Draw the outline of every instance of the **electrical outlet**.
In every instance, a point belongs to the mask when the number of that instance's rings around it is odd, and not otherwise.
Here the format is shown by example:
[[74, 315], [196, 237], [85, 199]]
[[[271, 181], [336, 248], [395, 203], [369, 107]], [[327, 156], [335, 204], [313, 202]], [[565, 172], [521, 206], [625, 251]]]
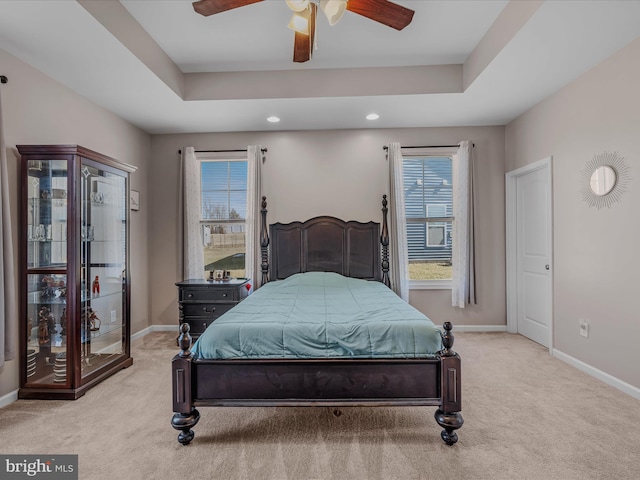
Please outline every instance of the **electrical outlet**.
[[589, 336], [589, 323], [584, 319], [580, 319], [579, 322], [579, 329], [580, 335], [586, 338], [590, 337]]
[[110, 319], [111, 323], [116, 323], [117, 319], [117, 314], [116, 310], [111, 310], [110, 315], [111, 313], [111, 317]]

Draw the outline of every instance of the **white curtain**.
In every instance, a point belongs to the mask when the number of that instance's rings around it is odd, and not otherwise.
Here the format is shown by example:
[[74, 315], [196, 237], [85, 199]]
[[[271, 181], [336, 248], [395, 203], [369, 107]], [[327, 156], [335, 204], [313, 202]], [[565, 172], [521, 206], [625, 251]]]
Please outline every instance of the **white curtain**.
[[453, 213], [454, 217], [453, 226], [452, 257], [453, 270], [452, 277], [452, 306], [462, 308], [468, 304], [476, 304], [475, 257], [475, 228], [473, 148], [469, 141], [462, 141], [457, 153], [453, 157]]
[[262, 194], [261, 183], [262, 155], [262, 151], [260, 146], [249, 146], [247, 152], [247, 201], [246, 224], [246, 231], [245, 276], [251, 279], [254, 288], [258, 288], [261, 283], [261, 244], [260, 240], [261, 226], [261, 198]]
[[0, 207], [0, 214], [1, 218], [0, 227], [0, 269], [2, 273], [0, 277], [0, 323], [0, 367], [7, 360], [13, 360], [15, 356], [15, 344], [18, 316], [16, 305], [16, 294], [14, 268], [14, 259], [9, 198], [9, 183], [6, 150], [3, 127], [1, 93], [0, 95]]
[[204, 268], [203, 240], [200, 222], [200, 215], [201, 180], [200, 163], [196, 157], [194, 147], [185, 147], [181, 158], [182, 216], [182, 243], [181, 247], [183, 263], [182, 267], [183, 273], [183, 279], [200, 279], [205, 277]]
[[390, 187], [389, 226], [390, 281], [392, 290], [404, 300], [408, 302], [409, 298], [408, 267], [408, 257], [404, 193], [403, 161], [400, 142], [391, 142], [388, 146], [388, 152]]

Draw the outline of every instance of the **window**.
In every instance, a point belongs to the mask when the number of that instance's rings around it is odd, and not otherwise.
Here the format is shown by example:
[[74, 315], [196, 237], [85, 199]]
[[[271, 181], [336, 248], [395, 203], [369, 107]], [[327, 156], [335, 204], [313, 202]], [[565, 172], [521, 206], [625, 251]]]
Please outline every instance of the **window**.
[[447, 281], [451, 279], [452, 269], [451, 259], [452, 249], [453, 196], [452, 187], [452, 161], [450, 156], [430, 156], [408, 157], [403, 158], [405, 206], [406, 211], [408, 252], [409, 261], [408, 270], [412, 287], [433, 285], [444, 286], [449, 285], [434, 281]]
[[203, 240], [205, 271], [218, 270], [230, 271], [232, 277], [240, 278], [245, 276], [246, 231], [247, 167], [247, 160], [201, 160], [201, 224], [203, 236]]
[[[446, 223], [442, 222], [427, 222], [426, 226], [427, 230], [426, 239], [426, 247], [446, 247]], [[426, 218], [439, 218], [446, 217], [446, 205], [432, 204], [430, 205], [426, 205]]]

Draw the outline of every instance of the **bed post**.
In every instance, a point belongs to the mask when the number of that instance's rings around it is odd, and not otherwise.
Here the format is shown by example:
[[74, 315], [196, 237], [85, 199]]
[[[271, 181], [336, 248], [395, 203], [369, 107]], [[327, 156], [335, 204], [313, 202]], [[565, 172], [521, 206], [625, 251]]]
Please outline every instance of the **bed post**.
[[173, 358], [172, 363], [173, 403], [174, 414], [171, 421], [171, 425], [176, 429], [181, 431], [178, 436], [178, 440], [183, 446], [188, 444], [194, 439], [194, 432], [190, 429], [197, 424], [200, 418], [198, 410], [194, 408], [193, 404], [192, 383], [192, 363], [193, 357], [190, 350], [191, 344], [191, 337], [189, 333], [190, 326], [186, 321], [180, 325], [180, 335], [178, 341], [181, 351]]
[[388, 287], [390, 287], [389, 273], [389, 238], [387, 218], [388, 211], [387, 204], [387, 195], [383, 195], [382, 206], [383, 217], [382, 230], [380, 240], [382, 247], [382, 282]]
[[455, 431], [463, 425], [464, 421], [460, 412], [461, 408], [461, 365], [460, 356], [452, 350], [454, 337], [451, 331], [453, 327], [450, 322], [445, 322], [443, 326], [444, 330], [442, 337], [444, 349], [440, 352], [441, 360], [441, 403], [440, 407], [434, 414], [435, 419], [440, 426], [444, 428], [440, 434], [445, 443], [452, 445], [458, 441], [458, 437]]
[[261, 264], [262, 276], [261, 285], [266, 284], [269, 280], [269, 274], [268, 251], [269, 240], [266, 217], [267, 213], [267, 208], [266, 196], [263, 196], [261, 206], [261, 232], [260, 236], [261, 254]]

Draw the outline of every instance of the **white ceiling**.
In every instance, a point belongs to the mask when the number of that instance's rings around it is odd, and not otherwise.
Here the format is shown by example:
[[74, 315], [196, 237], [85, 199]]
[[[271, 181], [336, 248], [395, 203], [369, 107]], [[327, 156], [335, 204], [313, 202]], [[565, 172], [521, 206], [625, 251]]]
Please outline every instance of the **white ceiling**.
[[506, 4], [508, 0], [476, 1], [395, 1], [415, 11], [412, 23], [401, 32], [347, 11], [340, 21], [332, 27], [321, 12], [317, 20], [317, 47], [312, 60], [303, 64], [292, 63], [293, 32], [286, 27], [292, 14], [284, 0], [269, 0], [207, 17], [195, 14], [190, 1], [160, 1], [120, 0], [125, 7], [173, 60], [183, 72], [293, 69], [450, 64], [462, 63], [484, 35]]
[[[316, 49], [312, 60], [303, 64], [292, 63], [293, 32], [286, 27], [291, 14], [283, 0], [269, 0], [204, 18], [193, 11], [190, 1], [149, 0], [5, 1], [0, 1], [0, 47], [88, 98], [150, 133], [363, 128], [481, 125], [504, 125], [640, 36], [640, 1], [539, 1], [510, 3], [506, 0], [437, 1], [421, 0], [396, 2], [416, 11], [411, 25], [399, 32], [348, 11], [333, 28], [319, 12]], [[432, 86], [430, 65], [459, 65]], [[276, 125], [265, 122], [268, 115], [277, 115], [283, 120]], [[363, 118], [372, 111], [381, 115], [374, 123]], [[518, 10], [532, 11], [518, 24]]]

